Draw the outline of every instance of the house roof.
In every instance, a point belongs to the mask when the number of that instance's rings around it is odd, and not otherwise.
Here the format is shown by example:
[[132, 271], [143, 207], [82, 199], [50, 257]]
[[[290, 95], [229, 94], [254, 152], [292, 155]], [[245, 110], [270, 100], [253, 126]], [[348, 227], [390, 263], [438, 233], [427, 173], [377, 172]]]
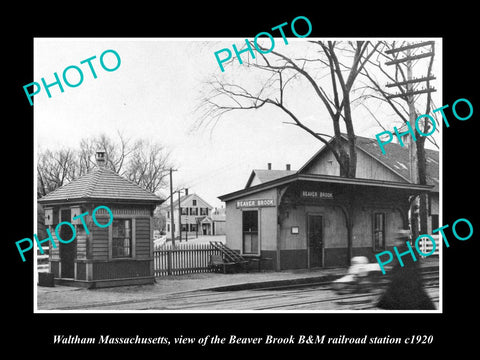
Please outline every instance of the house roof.
[[250, 187], [253, 180], [256, 175], [260, 182], [261, 183], [262, 183], [270, 181], [290, 175], [296, 173], [296, 171], [290, 170], [270, 170], [258, 169], [254, 169], [251, 174], [249, 178], [245, 187], [246, 188]]
[[[212, 209], [213, 207], [202, 198], [198, 195], [196, 193], [192, 193], [187, 195], [182, 195], [180, 198], [180, 204], [184, 204], [186, 201], [190, 201], [194, 197], [203, 202], [208, 208]], [[178, 207], [178, 197], [175, 197], [174, 195], [174, 200], [173, 205], [174, 207]], [[162, 207], [168, 207], [170, 206], [170, 202], [167, 203], [169, 204], [165, 203]]]
[[124, 202], [136, 202], [161, 204], [165, 200], [122, 177], [113, 171], [104, 167], [95, 167], [92, 171], [51, 192], [37, 201], [44, 204], [78, 201], [109, 200]]

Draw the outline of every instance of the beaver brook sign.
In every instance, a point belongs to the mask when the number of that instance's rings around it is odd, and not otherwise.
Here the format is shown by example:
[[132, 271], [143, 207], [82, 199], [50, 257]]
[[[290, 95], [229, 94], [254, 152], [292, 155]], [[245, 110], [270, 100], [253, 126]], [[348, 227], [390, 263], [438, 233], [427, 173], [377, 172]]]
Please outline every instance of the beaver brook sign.
[[241, 200], [236, 202], [236, 206], [238, 209], [242, 208], [246, 208], [267, 207], [271, 207], [276, 206], [274, 199], [254, 199], [252, 200]]

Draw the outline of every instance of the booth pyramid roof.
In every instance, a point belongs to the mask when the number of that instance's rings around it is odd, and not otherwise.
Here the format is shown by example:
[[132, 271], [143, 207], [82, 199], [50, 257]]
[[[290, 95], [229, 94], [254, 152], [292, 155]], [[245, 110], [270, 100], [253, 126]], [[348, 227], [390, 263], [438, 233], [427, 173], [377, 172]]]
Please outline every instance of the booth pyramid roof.
[[109, 200], [125, 202], [147, 202], [161, 204], [164, 200], [152, 193], [129, 181], [113, 171], [104, 167], [98, 166], [88, 173], [55, 190], [38, 200], [42, 204], [65, 202], [93, 200]]

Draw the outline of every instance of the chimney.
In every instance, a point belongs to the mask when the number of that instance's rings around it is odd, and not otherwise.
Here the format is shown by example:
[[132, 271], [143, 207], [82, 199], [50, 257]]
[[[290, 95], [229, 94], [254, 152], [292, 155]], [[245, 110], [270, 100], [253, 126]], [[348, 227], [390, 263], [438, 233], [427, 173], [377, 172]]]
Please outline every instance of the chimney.
[[101, 150], [100, 150], [96, 152], [96, 158], [95, 156], [97, 166], [101, 167], [105, 167], [106, 161], [105, 155], [105, 151]]
[[187, 197], [188, 193], [188, 188], [183, 189], [185, 190], [185, 194]]
[[289, 171], [291, 170], [291, 164], [286, 164], [286, 170]]
[[272, 164], [271, 163], [267, 163], [267, 167], [269, 171], [270, 170], [272, 169]]

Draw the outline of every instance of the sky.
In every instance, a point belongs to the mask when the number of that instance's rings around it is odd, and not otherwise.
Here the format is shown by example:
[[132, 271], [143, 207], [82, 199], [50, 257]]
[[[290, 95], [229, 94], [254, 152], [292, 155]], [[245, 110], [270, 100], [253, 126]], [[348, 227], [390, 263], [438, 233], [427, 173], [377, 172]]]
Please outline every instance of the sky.
[[[56, 85], [50, 88], [52, 97], [48, 98], [44, 88], [34, 99], [35, 148], [55, 150], [64, 147], [78, 148], [81, 139], [106, 134], [114, 138], [118, 131], [132, 139], [142, 139], [163, 144], [171, 152], [171, 160], [177, 170], [173, 176], [174, 187], [188, 187], [190, 193], [196, 193], [214, 207], [222, 206], [218, 196], [244, 188], [252, 169], [266, 169], [269, 162], [273, 169], [284, 169], [287, 163], [296, 171], [323, 145], [319, 141], [299, 128], [285, 123], [289, 120], [283, 112], [273, 107], [267, 107], [257, 110], [231, 112], [213, 127], [195, 127], [201, 114], [196, 110], [201, 92], [206, 89], [205, 81], [213, 76], [236, 76], [234, 67], [225, 69], [230, 74], [222, 74], [213, 52], [236, 44], [240, 47], [244, 39], [110, 38], [35, 38], [34, 45], [34, 81], [40, 83], [43, 77], [47, 84], [54, 82], [54, 71], [61, 77], [64, 69], [72, 64], [81, 68], [84, 76], [83, 82], [77, 87], [64, 86], [63, 94]], [[298, 83], [289, 94], [289, 103], [306, 122], [322, 132], [332, 133], [332, 125], [321, 103], [305, 84]], [[355, 126], [356, 135], [372, 137], [381, 130], [373, 118], [358, 105]], [[121, 64], [117, 70], [109, 72], [102, 69], [99, 62], [100, 54], [111, 49], [119, 53]], [[98, 78], [94, 79], [87, 65], [79, 62], [96, 55], [92, 62]], [[293, 40], [283, 50], [294, 52], [306, 43]], [[114, 67], [117, 61], [110, 52], [104, 58], [107, 67]], [[388, 112], [377, 107], [373, 110], [381, 118], [388, 116]], [[73, 69], [67, 74], [70, 82], [79, 82]], [[440, 75], [441, 63], [439, 59], [435, 65]], [[168, 197], [168, 188], [162, 194]], [[441, 81], [434, 87], [441, 88]]]

